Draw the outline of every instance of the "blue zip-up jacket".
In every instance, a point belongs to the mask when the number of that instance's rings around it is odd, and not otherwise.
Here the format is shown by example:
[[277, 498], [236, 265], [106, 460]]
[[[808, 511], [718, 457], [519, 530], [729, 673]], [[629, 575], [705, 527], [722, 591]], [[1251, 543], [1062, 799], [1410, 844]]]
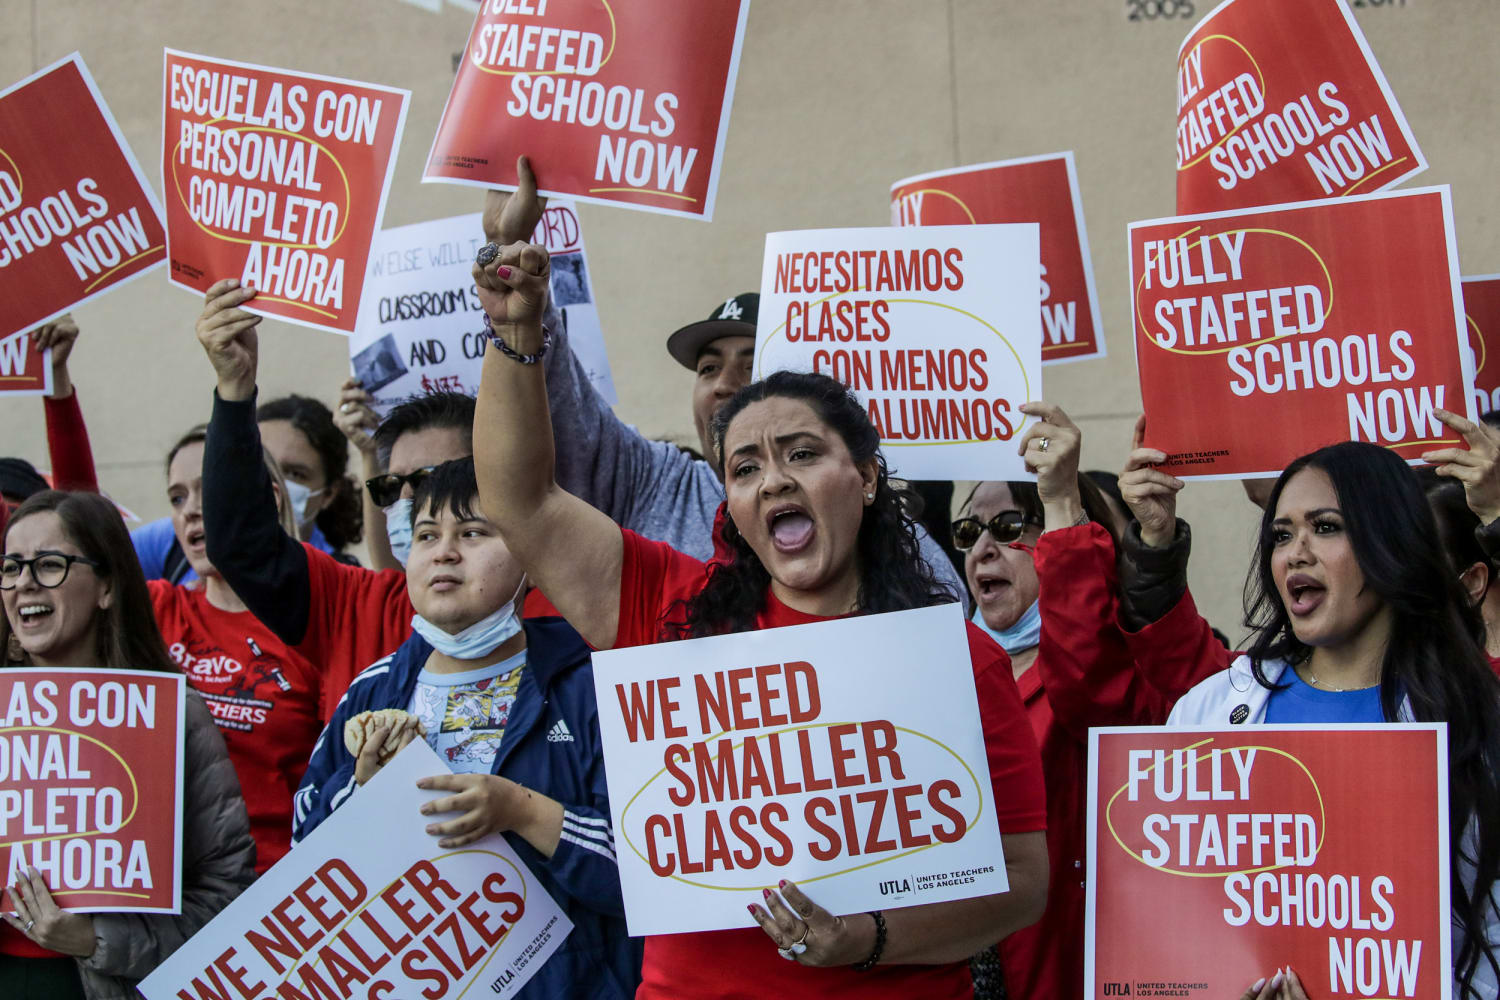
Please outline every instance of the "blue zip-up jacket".
[[[628, 937], [614, 848], [589, 649], [577, 632], [560, 618], [526, 618], [527, 660], [491, 772], [534, 789], [564, 804], [563, 831], [554, 856], [548, 860], [517, 834], [506, 832], [507, 840], [574, 924], [573, 932], [516, 996], [520, 1000], [569, 1000], [582, 996], [626, 1000], [633, 997], [641, 978], [642, 941]], [[358, 788], [354, 778], [355, 761], [344, 746], [343, 733], [346, 720], [364, 711], [408, 707], [420, 672], [433, 648], [415, 633], [394, 652], [357, 675], [314, 748], [308, 769], [294, 799], [293, 844], [308, 835]]]

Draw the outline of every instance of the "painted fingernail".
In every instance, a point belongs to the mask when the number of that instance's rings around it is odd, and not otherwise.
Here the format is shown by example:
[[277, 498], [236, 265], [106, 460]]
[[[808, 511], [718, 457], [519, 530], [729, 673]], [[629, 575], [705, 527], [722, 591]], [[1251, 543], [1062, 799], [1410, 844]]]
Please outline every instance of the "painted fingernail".
[[779, 881], [778, 885], [780, 889], [785, 889], [789, 883], [784, 879]]
[[1262, 977], [1251, 985], [1250, 989], [1257, 992], [1262, 989], [1266, 982], [1266, 978]]
[[497, 269], [498, 276], [503, 279], [508, 279], [511, 275], [511, 268], [507, 266], [502, 266]]
[[1284, 980], [1284, 973], [1279, 968], [1271, 981], [1270, 985], [1272, 989], [1278, 989]]
[[770, 889], [763, 889], [763, 897], [767, 900], [771, 899], [772, 894]]
[[752, 904], [747, 905], [747, 910], [753, 917], [756, 913], [756, 907]]

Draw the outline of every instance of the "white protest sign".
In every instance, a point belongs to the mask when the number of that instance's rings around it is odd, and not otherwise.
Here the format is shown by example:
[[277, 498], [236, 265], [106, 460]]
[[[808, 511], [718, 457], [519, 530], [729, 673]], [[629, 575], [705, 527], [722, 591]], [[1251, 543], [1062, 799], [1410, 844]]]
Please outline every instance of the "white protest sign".
[[[963, 614], [952, 605], [594, 653], [594, 676], [623, 895], [630, 934], [663, 934], [750, 926], [747, 903], [761, 901], [761, 890], [787, 878], [831, 913], [844, 913], [958, 899], [1007, 891], [1008, 886]], [[912, 664], [921, 664], [922, 698], [912, 698]]]
[[1039, 308], [1040, 233], [1036, 223], [793, 231], [768, 234], [762, 280], [755, 369], [757, 379], [777, 370], [818, 371], [843, 380], [866, 405], [892, 470], [909, 479], [1029, 479], [1014, 444], [1027, 419], [1018, 409], [1023, 402], [1041, 399], [1041, 326]]
[[499, 834], [458, 849], [440, 848], [419, 809], [422, 804], [450, 793], [416, 789], [416, 779], [448, 771], [423, 740], [410, 744], [320, 826], [138, 985], [146, 1000], [205, 1000], [230, 997], [346, 997], [357, 984], [359, 996], [402, 998], [422, 996], [457, 997], [482, 982], [485, 996], [513, 996], [573, 929], [571, 923]]
[[[471, 271], [476, 252], [485, 242], [479, 213], [382, 230], [375, 240], [357, 326], [350, 339], [351, 369], [375, 400], [375, 407], [382, 416], [402, 400], [435, 391], [477, 392], [486, 342], [484, 319]], [[552, 201], [531, 240], [547, 247], [551, 256], [553, 300], [562, 314], [569, 342], [599, 394], [612, 404], [617, 401], [590, 280], [577, 211], [570, 202]]]

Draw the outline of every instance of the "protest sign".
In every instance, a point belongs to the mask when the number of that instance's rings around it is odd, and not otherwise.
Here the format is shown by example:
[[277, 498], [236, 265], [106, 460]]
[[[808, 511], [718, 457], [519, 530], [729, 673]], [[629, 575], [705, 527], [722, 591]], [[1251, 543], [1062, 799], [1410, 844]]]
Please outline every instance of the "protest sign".
[[924, 174], [898, 181], [891, 189], [892, 225], [947, 225], [1034, 222], [1040, 224], [1042, 365], [1106, 356], [1082, 207], [1072, 151], [1062, 153], [996, 162]]
[[1500, 275], [1485, 275], [1461, 279], [1468, 342], [1473, 358], [1474, 381], [1472, 389], [1473, 409], [1480, 414], [1500, 408]]
[[[436, 391], [477, 392], [487, 341], [484, 318], [471, 273], [475, 254], [484, 241], [480, 214], [473, 214], [383, 230], [374, 242], [358, 325], [349, 340], [351, 367], [382, 416], [404, 399]], [[596, 390], [611, 404], [617, 401], [595, 303], [576, 208], [568, 202], [551, 201], [531, 238], [551, 252], [551, 290], [573, 352], [579, 358]]]
[[0, 395], [42, 395], [50, 393], [52, 389], [51, 349], [37, 351], [34, 338], [22, 331], [0, 340]]
[[[594, 677], [627, 920], [632, 935], [723, 929], [753, 924], [745, 905], [782, 879], [792, 880], [829, 912], [844, 913], [988, 895], [1008, 888], [962, 611], [952, 605], [594, 653]], [[912, 663], [922, 663], [923, 698], [909, 697]]]
[[427, 161], [422, 180], [516, 189], [516, 155], [530, 152], [542, 194], [708, 220], [712, 215], [749, 0], [634, 0], [484, 0], [474, 24]]
[[570, 922], [501, 835], [492, 835], [457, 850], [438, 847], [439, 838], [424, 831], [429, 819], [418, 812], [422, 804], [451, 793], [417, 789], [417, 779], [448, 771], [424, 740], [417, 739], [400, 752], [323, 823], [144, 980], [138, 988], [146, 1000], [203, 1000], [349, 997], [396, 998], [479, 996], [512, 996], [541, 967], [573, 928]]
[[380, 225], [405, 118], [409, 91], [189, 54], [166, 49], [164, 69], [164, 132], [162, 174], [166, 199], [171, 283], [200, 294], [221, 278], [236, 278], [259, 293], [241, 308], [300, 324], [347, 334], [354, 329], [371, 242]]
[[160, 206], [81, 57], [76, 52], [0, 92], [0, 293], [0, 364], [11, 368], [0, 376], [17, 373], [3, 355], [10, 334], [30, 330], [113, 287], [159, 266], [165, 259], [165, 239]]
[[[8, 884], [14, 884], [30, 865], [40, 870], [57, 905], [76, 912], [180, 912], [184, 676], [150, 671], [9, 668], [0, 671], [0, 701], [4, 714], [0, 735], [0, 844]], [[6, 912], [15, 912], [6, 896]]]
[[1365, 38], [1344, 0], [1225, 0], [1198, 24], [1179, 47], [1177, 75], [1177, 211], [1180, 215], [1379, 191], [1421, 172], [1428, 165]]
[[761, 287], [754, 373], [757, 379], [777, 370], [816, 371], [841, 379], [865, 403], [893, 471], [912, 479], [1029, 479], [1014, 443], [1026, 419], [1017, 409], [1024, 401], [1041, 399], [1041, 324], [1038, 309], [1039, 237], [1037, 223], [791, 231], [768, 234]]
[[1287, 966], [1295, 969], [1310, 996], [1449, 998], [1451, 980], [1446, 745], [1444, 723], [1377, 725], [1273, 725], [1212, 730], [1151, 727], [1097, 728], [1090, 731], [1085, 997], [1169, 997], [1210, 1000], [1239, 996], [1249, 984]]
[[1289, 460], [1327, 444], [1348, 440], [1375, 442], [1414, 463], [1424, 451], [1463, 442], [1431, 413], [1440, 407], [1475, 416], [1468, 394], [1472, 373], [1465, 334], [1449, 190], [1443, 187], [1143, 222], [1130, 226], [1131, 280], [1137, 365], [1147, 421], [1146, 444], [1169, 454], [1163, 470], [1192, 479], [1276, 476]]

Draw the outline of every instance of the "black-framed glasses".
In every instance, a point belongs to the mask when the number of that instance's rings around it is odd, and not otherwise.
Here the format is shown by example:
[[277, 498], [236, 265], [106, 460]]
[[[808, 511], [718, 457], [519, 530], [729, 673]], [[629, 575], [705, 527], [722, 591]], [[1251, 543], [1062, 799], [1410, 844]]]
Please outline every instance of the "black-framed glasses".
[[972, 517], [965, 517], [952, 522], [952, 539], [958, 549], [967, 551], [977, 543], [984, 531], [988, 530], [994, 540], [1001, 544], [1009, 544], [1019, 541], [1028, 526], [1034, 525], [1034, 521], [1028, 520], [1021, 511], [1009, 510], [998, 514], [986, 523]]
[[367, 479], [365, 485], [373, 502], [380, 508], [389, 507], [399, 499], [405, 485], [410, 484], [414, 490], [437, 468], [433, 465], [417, 469], [405, 475], [387, 474]]
[[63, 585], [73, 563], [81, 563], [98, 571], [99, 565], [96, 561], [85, 557], [57, 552], [43, 552], [30, 559], [23, 559], [7, 556], [0, 560], [0, 590], [13, 590], [20, 584], [23, 572], [29, 566], [34, 580], [41, 587], [51, 589]]

